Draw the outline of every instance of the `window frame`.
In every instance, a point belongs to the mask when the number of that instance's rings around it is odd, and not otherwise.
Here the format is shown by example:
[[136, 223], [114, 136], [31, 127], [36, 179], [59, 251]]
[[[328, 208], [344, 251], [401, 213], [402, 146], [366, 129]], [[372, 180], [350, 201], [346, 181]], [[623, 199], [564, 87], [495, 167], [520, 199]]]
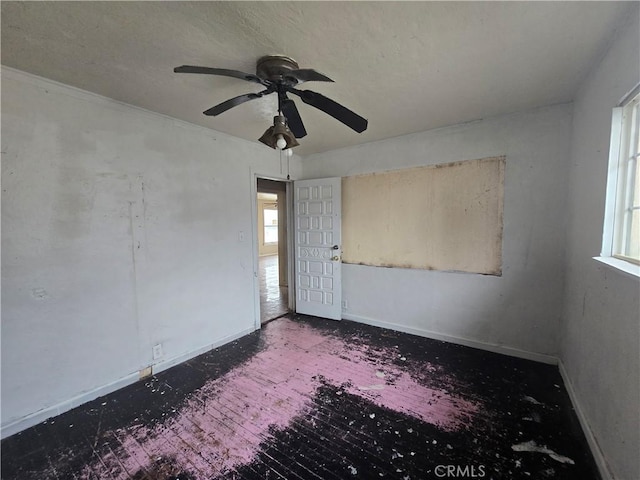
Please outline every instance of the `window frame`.
[[[611, 135], [604, 221], [603, 226], [602, 248], [600, 256], [593, 258], [634, 276], [640, 277], [640, 262], [635, 258], [622, 255], [623, 243], [629, 234], [629, 227], [631, 220], [627, 218], [630, 212], [629, 203], [634, 187], [636, 172], [640, 160], [638, 151], [633, 152], [633, 159], [629, 150], [630, 144], [634, 144], [635, 151], [637, 147], [640, 118], [640, 83], [628, 93], [612, 111]], [[632, 176], [628, 173], [633, 169]], [[631, 118], [627, 117], [631, 111]]]
[[278, 211], [277, 202], [271, 202], [269, 203], [265, 202], [262, 206], [262, 214], [263, 244], [265, 246], [271, 246], [279, 244], [277, 239], [275, 242], [266, 242], [267, 234], [267, 227], [276, 227], [276, 232], [279, 227], [277, 223], [275, 225], [271, 224], [267, 225], [265, 215], [265, 211], [267, 210], [276, 212], [276, 222], [278, 219]]

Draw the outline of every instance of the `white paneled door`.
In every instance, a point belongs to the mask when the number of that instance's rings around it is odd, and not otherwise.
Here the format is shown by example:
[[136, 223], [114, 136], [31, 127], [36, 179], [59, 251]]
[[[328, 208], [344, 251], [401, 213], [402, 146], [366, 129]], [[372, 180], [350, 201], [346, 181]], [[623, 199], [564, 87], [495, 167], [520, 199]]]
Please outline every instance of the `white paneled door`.
[[296, 312], [337, 320], [341, 320], [341, 178], [336, 178], [294, 181], [295, 225]]

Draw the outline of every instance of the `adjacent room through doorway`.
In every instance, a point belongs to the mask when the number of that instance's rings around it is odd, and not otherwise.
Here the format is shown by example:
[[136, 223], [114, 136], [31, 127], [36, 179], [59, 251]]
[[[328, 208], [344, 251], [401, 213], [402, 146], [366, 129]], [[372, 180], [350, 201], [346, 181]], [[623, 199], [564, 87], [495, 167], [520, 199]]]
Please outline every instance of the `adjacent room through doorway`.
[[260, 319], [263, 323], [286, 314], [289, 310], [288, 283], [288, 266], [287, 257], [288, 253], [287, 236], [286, 183], [274, 180], [258, 179], [257, 198], [257, 220], [259, 285], [260, 291]]

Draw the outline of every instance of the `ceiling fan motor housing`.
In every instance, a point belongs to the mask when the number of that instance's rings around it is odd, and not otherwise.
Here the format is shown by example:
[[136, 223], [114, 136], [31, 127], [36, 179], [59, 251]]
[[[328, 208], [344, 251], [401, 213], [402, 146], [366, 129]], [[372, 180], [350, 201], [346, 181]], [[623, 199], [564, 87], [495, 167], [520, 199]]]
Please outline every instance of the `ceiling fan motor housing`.
[[261, 78], [269, 80], [276, 83], [282, 83], [290, 85], [295, 85], [299, 82], [294, 76], [288, 75], [291, 71], [298, 70], [299, 67], [297, 62], [291, 58], [283, 55], [272, 55], [268, 56], [264, 56], [257, 61], [256, 71], [256, 75]]

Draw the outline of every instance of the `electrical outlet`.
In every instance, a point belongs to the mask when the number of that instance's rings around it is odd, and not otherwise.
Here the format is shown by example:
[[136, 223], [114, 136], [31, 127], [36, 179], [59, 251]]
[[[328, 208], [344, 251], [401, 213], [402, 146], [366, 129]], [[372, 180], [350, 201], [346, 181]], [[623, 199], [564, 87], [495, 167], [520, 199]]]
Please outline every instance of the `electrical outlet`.
[[348, 304], [347, 300], [344, 300], [343, 298], [342, 303], [342, 310], [345, 311], [348, 309]]
[[158, 344], [154, 346], [153, 345], [152, 352], [154, 361], [162, 357], [163, 356], [162, 345], [163, 344]]

